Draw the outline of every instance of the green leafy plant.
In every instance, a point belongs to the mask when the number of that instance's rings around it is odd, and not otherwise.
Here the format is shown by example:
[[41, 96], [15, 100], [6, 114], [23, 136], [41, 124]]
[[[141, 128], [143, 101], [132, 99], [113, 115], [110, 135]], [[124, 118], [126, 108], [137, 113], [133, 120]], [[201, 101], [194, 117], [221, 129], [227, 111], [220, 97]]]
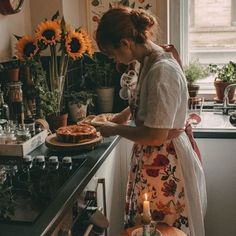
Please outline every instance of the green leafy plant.
[[200, 63], [198, 59], [193, 59], [189, 64], [189, 65], [184, 67], [184, 71], [188, 84], [192, 85], [197, 81], [201, 79], [202, 79], [208, 75], [209, 75], [209, 72], [208, 67], [205, 66]]
[[84, 63], [84, 77], [87, 88], [88, 87], [91, 89], [105, 87], [114, 87], [114, 78], [116, 71], [114, 62], [110, 61], [107, 60], [103, 58], [99, 58], [98, 56], [94, 56], [94, 58]]
[[58, 99], [58, 94], [57, 90], [51, 91], [49, 90], [47, 81], [46, 77], [46, 73], [42, 66], [42, 64], [40, 60], [33, 60], [32, 62], [31, 60], [30, 70], [35, 87], [36, 93], [37, 114], [35, 115], [40, 118], [44, 118], [49, 114], [54, 113], [58, 108], [57, 97]]
[[85, 90], [80, 90], [82, 91], [66, 91], [64, 97], [65, 95], [65, 99], [71, 104], [73, 104], [80, 103], [85, 105], [89, 105], [94, 106], [93, 99], [96, 95], [93, 92]]
[[209, 64], [209, 69], [211, 73], [215, 74], [216, 78], [216, 80], [224, 82], [236, 82], [236, 63], [229, 61], [228, 63], [222, 66], [220, 66], [216, 64]]

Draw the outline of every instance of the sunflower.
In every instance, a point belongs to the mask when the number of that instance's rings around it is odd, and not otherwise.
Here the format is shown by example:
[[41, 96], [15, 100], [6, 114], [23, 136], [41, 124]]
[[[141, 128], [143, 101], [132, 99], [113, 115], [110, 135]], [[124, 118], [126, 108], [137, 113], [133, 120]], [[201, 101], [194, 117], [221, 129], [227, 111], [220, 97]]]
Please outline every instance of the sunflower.
[[86, 53], [90, 56], [91, 56], [95, 53], [94, 52], [92, 45], [92, 40], [91, 40], [89, 35], [86, 30], [85, 30], [81, 28], [80, 31], [80, 32], [82, 35], [83, 36], [86, 48]]
[[67, 54], [74, 59], [79, 58], [77, 57], [82, 57], [86, 50], [86, 47], [83, 35], [81, 33], [74, 31], [70, 31], [72, 32], [69, 32], [66, 38], [65, 46]]
[[59, 24], [58, 21], [47, 20], [39, 24], [36, 29], [36, 38], [41, 41], [46, 45], [55, 45], [60, 41], [62, 32]]
[[24, 60], [28, 60], [33, 58], [36, 54], [38, 50], [37, 40], [34, 38], [28, 35], [24, 35], [26, 36], [21, 37], [18, 41], [15, 48], [16, 48], [16, 55], [19, 59], [23, 61]]

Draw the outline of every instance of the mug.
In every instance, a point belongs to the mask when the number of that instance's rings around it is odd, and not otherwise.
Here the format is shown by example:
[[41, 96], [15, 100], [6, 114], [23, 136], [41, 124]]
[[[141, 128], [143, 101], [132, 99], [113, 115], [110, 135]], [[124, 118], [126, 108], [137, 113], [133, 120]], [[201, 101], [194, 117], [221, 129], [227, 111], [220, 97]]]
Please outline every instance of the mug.
[[129, 92], [127, 87], [122, 87], [119, 92], [119, 95], [121, 99], [128, 100], [129, 96]]
[[128, 87], [130, 89], [134, 86], [136, 85], [138, 76], [137, 75], [136, 71], [132, 70], [130, 70], [126, 73], [123, 73], [121, 77], [120, 82], [121, 87]]

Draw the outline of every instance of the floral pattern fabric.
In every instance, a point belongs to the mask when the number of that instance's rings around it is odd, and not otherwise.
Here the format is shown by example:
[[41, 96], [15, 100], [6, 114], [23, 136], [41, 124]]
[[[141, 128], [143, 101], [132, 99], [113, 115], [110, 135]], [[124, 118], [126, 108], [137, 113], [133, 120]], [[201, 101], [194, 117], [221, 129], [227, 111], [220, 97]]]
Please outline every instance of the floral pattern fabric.
[[167, 140], [162, 146], [146, 146], [138, 144], [134, 144], [131, 160], [131, 167], [127, 189], [126, 204], [126, 226], [129, 227], [139, 223], [141, 214], [143, 210], [143, 206], [144, 194], [147, 193], [150, 204], [151, 213], [153, 221], [167, 223], [168, 225], [176, 227], [182, 230], [189, 236], [189, 227], [187, 207], [185, 202], [184, 185], [183, 179], [174, 146], [171, 140]]

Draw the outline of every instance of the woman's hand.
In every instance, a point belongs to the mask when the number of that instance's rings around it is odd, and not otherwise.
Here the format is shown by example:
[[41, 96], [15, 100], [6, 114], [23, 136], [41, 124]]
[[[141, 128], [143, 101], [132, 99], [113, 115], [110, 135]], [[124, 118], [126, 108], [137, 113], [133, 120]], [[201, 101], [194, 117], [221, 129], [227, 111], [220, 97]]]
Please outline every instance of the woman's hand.
[[124, 109], [124, 110], [117, 114], [113, 116], [113, 117], [110, 121], [114, 123], [121, 124], [126, 124], [130, 118], [131, 117], [130, 108], [128, 107]]
[[103, 125], [99, 127], [99, 130], [101, 134], [103, 137], [107, 137], [116, 135], [116, 128], [118, 125], [118, 124], [111, 122], [107, 121], [109, 122], [107, 122]]

